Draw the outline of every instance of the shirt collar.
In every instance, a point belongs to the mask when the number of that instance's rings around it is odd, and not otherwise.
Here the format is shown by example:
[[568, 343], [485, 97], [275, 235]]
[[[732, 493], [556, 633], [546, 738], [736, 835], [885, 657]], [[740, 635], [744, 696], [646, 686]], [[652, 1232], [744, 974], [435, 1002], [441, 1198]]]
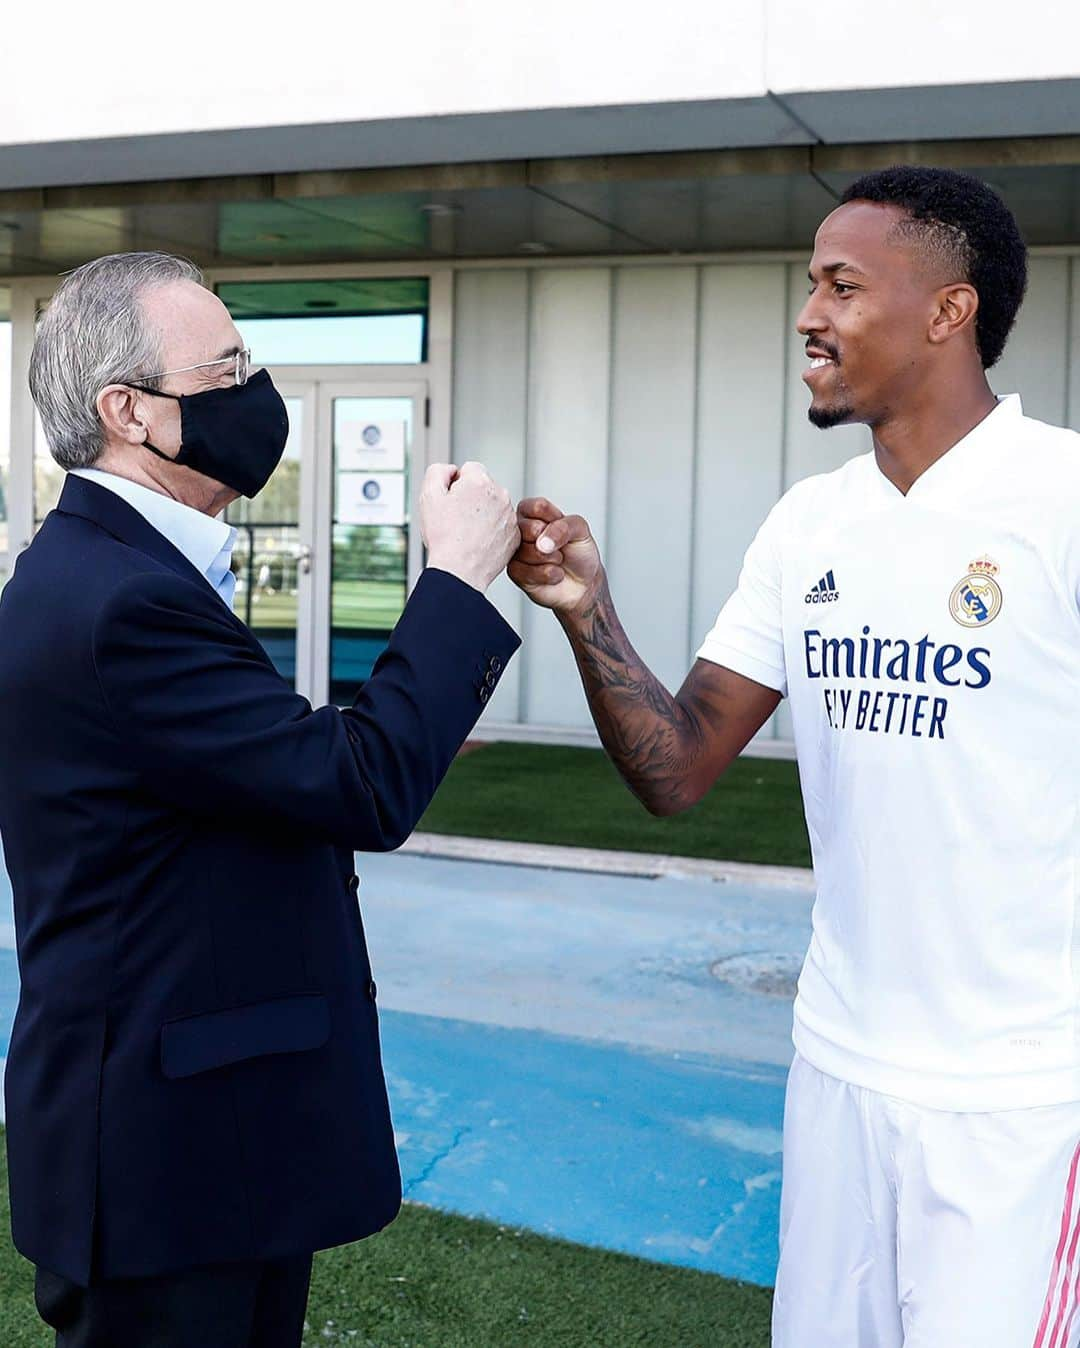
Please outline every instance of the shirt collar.
[[947, 490], [955, 475], [963, 471], [969, 455], [973, 452], [981, 454], [994, 447], [1009, 444], [1023, 413], [1020, 394], [998, 396], [996, 406], [964, 436], [929, 466], [915, 481], [905, 496], [885, 475], [877, 464], [875, 452], [871, 451], [868, 457], [880, 487], [888, 498], [911, 499], [933, 494], [938, 490]]
[[975, 427], [965, 440], [979, 431], [982, 426], [999, 431], [1004, 429], [1014, 418], [1023, 416], [1021, 398], [1019, 394], [997, 395], [997, 405], [979, 425]]
[[[219, 572], [226, 568], [237, 534], [236, 529], [220, 519], [213, 518], [170, 497], [112, 473], [92, 468], [72, 469], [73, 475], [95, 482], [117, 494], [136, 510], [184, 556], [217, 589], [219, 578], [211, 578], [211, 567]], [[225, 566], [220, 566], [223, 553]]]
[[1016, 429], [1016, 421], [1023, 416], [1020, 396], [1016, 394], [997, 397], [997, 405], [959, 441], [931, 465], [924, 476], [933, 472], [940, 466], [947, 468], [959, 468], [970, 451], [984, 452], [996, 444], [1011, 443], [1011, 438]]

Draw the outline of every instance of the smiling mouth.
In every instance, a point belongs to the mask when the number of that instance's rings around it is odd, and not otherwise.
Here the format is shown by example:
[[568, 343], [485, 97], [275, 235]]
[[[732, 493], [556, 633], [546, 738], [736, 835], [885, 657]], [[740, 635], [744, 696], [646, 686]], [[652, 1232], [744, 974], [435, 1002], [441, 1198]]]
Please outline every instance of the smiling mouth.
[[809, 364], [802, 374], [802, 380], [806, 383], [816, 383], [814, 376], [824, 370], [837, 368], [837, 361], [832, 358], [821, 355], [811, 357]]

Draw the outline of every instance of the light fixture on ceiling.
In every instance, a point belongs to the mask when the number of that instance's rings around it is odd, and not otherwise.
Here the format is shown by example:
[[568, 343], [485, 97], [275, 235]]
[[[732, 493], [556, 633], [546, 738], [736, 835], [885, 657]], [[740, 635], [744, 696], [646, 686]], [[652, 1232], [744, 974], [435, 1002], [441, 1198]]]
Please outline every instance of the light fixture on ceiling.
[[458, 215], [463, 212], [463, 207], [455, 203], [428, 202], [419, 207], [419, 212], [434, 218], [438, 218]]
[[522, 253], [541, 255], [550, 253], [554, 251], [553, 246], [547, 242], [541, 241], [526, 241], [518, 244], [518, 251]]

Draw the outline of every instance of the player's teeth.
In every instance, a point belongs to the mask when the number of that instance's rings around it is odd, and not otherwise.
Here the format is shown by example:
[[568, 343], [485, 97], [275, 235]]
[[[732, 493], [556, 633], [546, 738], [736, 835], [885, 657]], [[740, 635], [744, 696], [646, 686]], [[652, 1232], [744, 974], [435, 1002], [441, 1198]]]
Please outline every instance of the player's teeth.
[[817, 369], [833, 363], [831, 359], [818, 357], [812, 360], [810, 367], [812, 369]]

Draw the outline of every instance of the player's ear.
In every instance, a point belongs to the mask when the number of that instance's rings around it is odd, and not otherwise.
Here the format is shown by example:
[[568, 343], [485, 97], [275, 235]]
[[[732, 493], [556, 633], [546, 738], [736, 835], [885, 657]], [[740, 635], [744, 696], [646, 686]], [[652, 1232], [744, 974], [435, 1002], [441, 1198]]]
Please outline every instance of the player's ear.
[[928, 335], [930, 343], [937, 344], [953, 339], [962, 333], [969, 332], [974, 336], [974, 326], [979, 304], [977, 290], [967, 282], [957, 282], [941, 288], [936, 292]]

